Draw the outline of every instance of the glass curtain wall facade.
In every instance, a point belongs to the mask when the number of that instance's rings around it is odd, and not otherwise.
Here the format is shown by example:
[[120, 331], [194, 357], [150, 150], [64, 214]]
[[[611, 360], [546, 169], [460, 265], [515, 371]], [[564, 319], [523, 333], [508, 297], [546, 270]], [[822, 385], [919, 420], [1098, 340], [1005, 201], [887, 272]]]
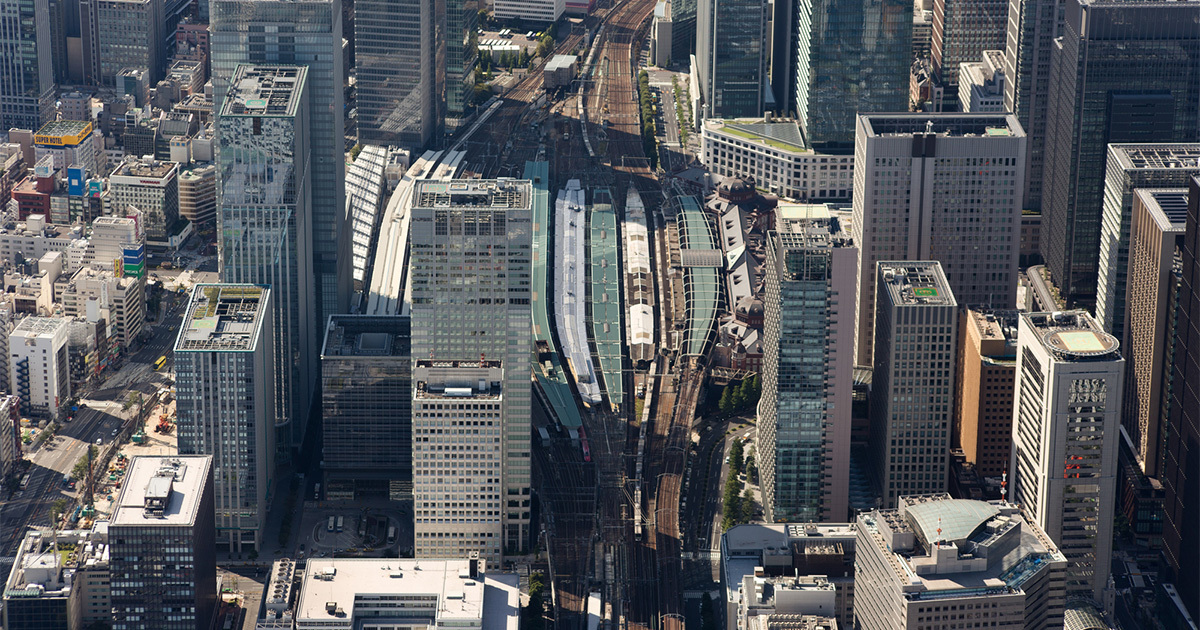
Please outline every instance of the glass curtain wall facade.
[[[302, 65], [307, 66], [310, 109], [309, 141], [311, 152], [312, 242], [312, 267], [315, 281], [314, 316], [319, 325], [312, 331], [314, 348], [321, 344], [324, 323], [330, 314], [347, 312], [352, 284], [350, 258], [350, 229], [345, 223], [344, 181], [345, 177], [344, 96], [341, 4], [326, 0], [210, 0], [211, 21], [210, 25], [211, 67], [215, 109], [222, 103], [235, 67], [240, 63]], [[302, 430], [295, 434], [298, 439], [304, 435]]]
[[117, 73], [126, 68], [140, 68], [148, 71], [150, 85], [155, 85], [162, 76], [165, 68], [165, 51], [162, 32], [164, 16], [163, 0], [98, 0], [95, 4], [95, 24], [99, 56], [98, 62], [102, 85], [115, 86]]
[[1061, 28], [1064, 3], [1060, 0], [1009, 0], [1005, 51], [1005, 110], [1014, 113], [1029, 138], [1029, 149], [1025, 176], [1026, 188], [1023, 200], [1023, 208], [1035, 210], [1040, 209], [1042, 202], [1045, 135], [1048, 101], [1050, 60], [1053, 41]]
[[311, 268], [312, 216], [310, 193], [312, 163], [309, 159], [307, 69], [302, 67], [240, 66], [237, 76], [246, 78], [257, 68], [269, 75], [278, 72], [292, 72], [296, 78], [290, 110], [280, 113], [251, 112], [235, 113], [241, 91], [231, 92], [217, 124], [218, 212], [220, 274], [223, 282], [271, 285], [277, 325], [272, 330], [276, 355], [273, 420], [276, 428], [278, 456], [286, 460], [294, 443], [302, 440], [316, 379], [316, 331], [321, 330], [312, 307], [315, 297]]
[[697, 63], [701, 65], [702, 97], [705, 103], [706, 117], [717, 118], [743, 118], [760, 116], [764, 108], [764, 87], [767, 81], [768, 41], [767, 35], [768, 5], [760, 0], [699, 0], [697, 22]]
[[1042, 254], [1056, 284], [1067, 298], [1090, 303], [1096, 295], [1105, 166], [1108, 143], [1194, 142], [1200, 130], [1200, 30], [1194, 26], [1200, 18], [1200, 3], [1149, 3], [1125, 0], [1071, 0], [1067, 2], [1062, 36], [1052, 54], [1044, 178]]
[[412, 372], [410, 344], [410, 319], [406, 316], [386, 316], [335, 315], [331, 318], [322, 355], [323, 436], [322, 455], [328, 498], [351, 493], [351, 497], [389, 496], [395, 500], [412, 494]]
[[908, 111], [908, 92], [912, 47], [912, 4], [903, 0], [883, 0], [866, 3], [849, 0], [793, 0], [796, 4], [796, 72], [795, 112], [809, 147], [826, 152], [852, 152], [854, 145], [857, 113]]
[[474, 82], [474, 71], [478, 61], [477, 36], [478, 15], [480, 4], [477, 0], [435, 0], [445, 5], [447, 34], [445, 79], [446, 85], [446, 134], [453, 134], [473, 112], [472, 100]]
[[850, 403], [852, 388], [853, 331], [856, 252], [844, 236], [831, 235], [828, 229], [814, 225], [795, 233], [771, 233], [766, 251], [765, 279], [766, 283], [763, 356], [763, 394], [759, 405], [758, 444], [763, 475], [764, 507], [768, 520], [775, 522], [826, 522], [845, 518], [847, 512]]
[[48, 0], [0, 0], [0, 75], [0, 129], [18, 128], [36, 130], [54, 118], [54, 85]]
[[358, 135], [361, 143], [384, 146], [424, 147], [444, 133], [445, 106], [443, 98], [446, 88], [446, 45], [442, 40], [431, 42], [428, 34], [442, 31], [444, 12], [437, 10], [447, 0], [358, 0], [355, 4], [355, 54], [357, 85]]

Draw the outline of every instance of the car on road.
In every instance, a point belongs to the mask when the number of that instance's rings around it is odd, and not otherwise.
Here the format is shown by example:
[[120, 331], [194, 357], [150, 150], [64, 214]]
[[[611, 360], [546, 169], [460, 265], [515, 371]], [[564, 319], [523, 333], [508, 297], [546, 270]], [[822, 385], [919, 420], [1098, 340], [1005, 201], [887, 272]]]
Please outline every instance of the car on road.
[[112, 436], [114, 437], [118, 435], [119, 431], [119, 429], [113, 429], [111, 433]]
[[97, 445], [101, 445], [102, 444], [102, 440], [101, 438], [97, 438], [95, 441], [95, 442]]

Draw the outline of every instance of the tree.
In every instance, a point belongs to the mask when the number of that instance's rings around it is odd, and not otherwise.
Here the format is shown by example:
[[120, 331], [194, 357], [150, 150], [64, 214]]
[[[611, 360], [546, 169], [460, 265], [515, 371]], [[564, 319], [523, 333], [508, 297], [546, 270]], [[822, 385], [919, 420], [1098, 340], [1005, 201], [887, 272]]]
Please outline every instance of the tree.
[[57, 524], [58, 519], [66, 510], [68, 503], [66, 499], [61, 498], [52, 503], [51, 514], [51, 521], [56, 524]]
[[362, 143], [356, 143], [352, 148], [350, 152], [350, 156], [351, 162], [357, 158], [363, 147]]
[[752, 491], [748, 488], [744, 490], [741, 498], [740, 513], [740, 523], [750, 523], [754, 518], [756, 509]]
[[754, 484], [758, 484], [758, 470], [754, 453], [752, 452], [745, 458], [745, 470], [748, 483]]
[[733, 477], [744, 471], [744, 446], [740, 439], [736, 439], [731, 447], [729, 456], [730, 462], [730, 476]]
[[716, 621], [713, 602], [710, 594], [706, 591], [702, 597], [700, 608], [701, 622], [701, 626], [700, 630], [718, 630], [718, 626]]
[[728, 386], [723, 389], [722, 394], [718, 403], [718, 411], [723, 416], [728, 416], [732, 411], [732, 398], [731, 398]]

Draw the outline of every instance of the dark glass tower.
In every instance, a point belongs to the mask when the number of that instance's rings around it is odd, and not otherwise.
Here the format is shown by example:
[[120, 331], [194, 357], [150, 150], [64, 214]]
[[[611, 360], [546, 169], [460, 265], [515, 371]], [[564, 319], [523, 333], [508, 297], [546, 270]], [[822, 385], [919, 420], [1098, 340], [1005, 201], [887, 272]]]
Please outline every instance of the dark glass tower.
[[48, 0], [5, 0], [0, 6], [0, 99], [0, 129], [18, 128], [36, 130], [54, 118], [54, 83], [51, 48], [50, 6]]
[[1026, 188], [1023, 205], [1027, 209], [1039, 209], [1042, 203], [1046, 116], [1051, 49], [1062, 23], [1062, 0], [1010, 0], [1008, 11], [1008, 29], [1005, 48], [1005, 109], [1016, 115], [1029, 140], [1029, 156], [1026, 162]]
[[1166, 431], [1166, 455], [1162, 480], [1165, 491], [1164, 553], [1174, 576], [1179, 595], [1193, 618], [1200, 618], [1200, 545], [1197, 539], [1200, 531], [1200, 179], [1194, 178], [1190, 181], [1185, 238], [1182, 254], [1182, 281], [1179, 289], [1174, 369], [1170, 417]]
[[1085, 302], [1095, 299], [1107, 144], [1112, 143], [1191, 142], [1197, 140], [1200, 101], [1200, 2], [1142, 2], [1126, 0], [1070, 0], [1066, 5], [1062, 36], [1057, 40], [1051, 57], [1044, 179], [1042, 252], [1055, 282], [1068, 298]]
[[434, 32], [437, 18], [435, 7], [444, 0], [358, 0], [355, 4], [355, 21], [358, 127], [359, 141], [365, 144], [422, 147], [443, 133], [445, 112], [441, 98], [445, 88], [445, 42], [431, 42], [428, 34]]
[[767, 78], [767, 37], [768, 5], [762, 0], [699, 0], [698, 5], [697, 22], [697, 62], [700, 66], [701, 90], [707, 112], [706, 117], [723, 118], [756, 117], [762, 114], [764, 107], [764, 88]]

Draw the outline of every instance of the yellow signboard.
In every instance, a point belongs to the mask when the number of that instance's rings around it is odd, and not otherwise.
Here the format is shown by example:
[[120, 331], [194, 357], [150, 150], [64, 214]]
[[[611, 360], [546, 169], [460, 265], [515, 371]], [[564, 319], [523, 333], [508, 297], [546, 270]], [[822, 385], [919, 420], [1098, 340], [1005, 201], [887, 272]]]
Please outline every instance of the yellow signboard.
[[40, 133], [35, 135], [35, 144], [55, 146], [72, 146], [77, 145], [90, 134], [93, 128], [92, 123], [88, 122], [83, 127], [72, 129], [72, 133], [66, 134], [55, 134], [51, 133], [45, 134]]

